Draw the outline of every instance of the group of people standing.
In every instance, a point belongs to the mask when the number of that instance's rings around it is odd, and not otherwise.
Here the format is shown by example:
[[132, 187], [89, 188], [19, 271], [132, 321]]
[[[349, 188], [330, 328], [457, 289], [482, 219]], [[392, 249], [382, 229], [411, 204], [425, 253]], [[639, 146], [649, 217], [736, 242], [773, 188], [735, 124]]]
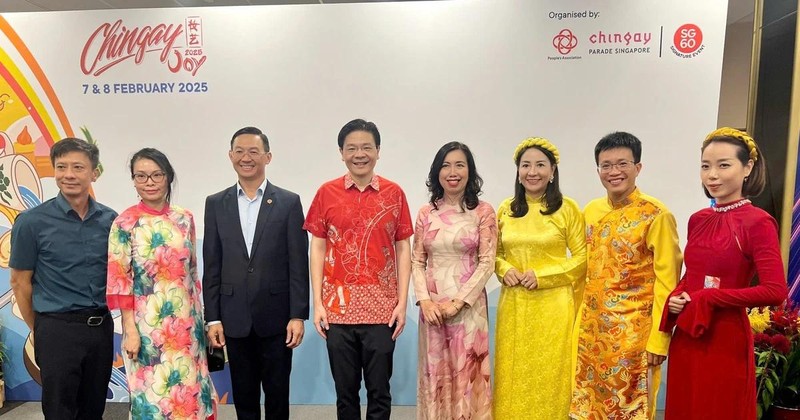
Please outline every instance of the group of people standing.
[[[217, 398], [207, 367], [208, 347], [227, 347], [237, 418], [260, 419], [263, 389], [265, 418], [289, 419], [289, 383], [293, 349], [302, 343], [311, 299], [313, 328], [326, 342], [336, 393], [338, 419], [360, 419], [359, 389], [363, 378], [367, 393], [367, 419], [388, 419], [391, 411], [390, 386], [395, 340], [404, 331], [410, 282], [420, 315], [417, 408], [418, 419], [652, 419], [662, 363], [670, 355], [666, 416], [672, 419], [755, 419], [756, 405], [753, 343], [745, 307], [780, 304], [787, 294], [775, 220], [746, 199], [761, 192], [765, 182], [763, 157], [750, 135], [730, 128], [713, 131], [701, 144], [701, 183], [714, 205], [691, 216], [684, 262], [679, 246], [675, 219], [662, 202], [639, 191], [635, 181], [641, 169], [642, 143], [630, 133], [616, 132], [603, 137], [593, 150], [599, 177], [608, 194], [583, 208], [559, 191], [559, 148], [544, 138], [527, 138], [514, 149], [514, 194], [496, 208], [480, 199], [482, 184], [471, 150], [464, 143], [448, 142], [435, 154], [426, 183], [430, 198], [412, 221], [405, 194], [397, 184], [375, 174], [382, 139], [374, 123], [359, 119], [344, 124], [337, 143], [348, 173], [320, 186], [305, 218], [299, 196], [270, 183], [264, 172], [272, 157], [267, 136], [254, 126], [239, 130], [231, 137], [229, 158], [238, 178], [236, 185], [206, 198], [202, 283], [198, 273], [193, 213], [170, 203], [175, 171], [164, 153], [150, 147], [136, 152], [130, 162], [130, 175], [141, 201], [119, 214], [92, 199], [89, 189], [98, 176], [98, 148], [73, 137], [56, 142], [50, 153], [60, 194], [19, 216], [12, 230], [11, 283], [21, 314], [33, 332], [36, 357], [42, 373], [42, 408], [47, 419], [101, 419], [113, 355], [113, 328], [108, 308], [121, 310], [126, 374], [131, 394], [131, 418], [215, 419]], [[496, 325], [494, 379], [491, 373], [488, 305], [485, 284], [494, 273], [501, 283]]]
[[[684, 262], [679, 245], [675, 218], [662, 202], [641, 192], [634, 183], [641, 170], [642, 143], [630, 133], [614, 132], [600, 139], [594, 151], [598, 175], [608, 194], [591, 202], [581, 211], [573, 200], [563, 196], [559, 187], [559, 150], [543, 137], [523, 140], [512, 154], [516, 168], [514, 196], [499, 204], [496, 219], [489, 204], [477, 200], [481, 184], [472, 155], [464, 144], [448, 143], [435, 156], [428, 180], [431, 201], [419, 211], [413, 256], [415, 289], [421, 317], [420, 323], [417, 418], [424, 419], [653, 419], [661, 365], [669, 354], [666, 419], [756, 419], [756, 396], [752, 335], [745, 308], [780, 304], [786, 297], [787, 291], [775, 219], [746, 199], [762, 192], [766, 181], [763, 157], [753, 138], [741, 131], [724, 127], [709, 134], [701, 145], [701, 184], [714, 204], [690, 217]], [[490, 277], [492, 261], [502, 288], [497, 309], [494, 394], [490, 385], [486, 297], [483, 287]], [[682, 262], [687, 267], [681, 280]]]

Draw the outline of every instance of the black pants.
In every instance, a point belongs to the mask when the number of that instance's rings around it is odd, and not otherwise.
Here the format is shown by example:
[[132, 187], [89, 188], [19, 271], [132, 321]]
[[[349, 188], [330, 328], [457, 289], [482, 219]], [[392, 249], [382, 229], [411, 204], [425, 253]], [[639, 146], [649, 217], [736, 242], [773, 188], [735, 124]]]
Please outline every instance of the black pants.
[[265, 419], [285, 420], [289, 419], [289, 386], [292, 358], [292, 350], [286, 347], [285, 334], [266, 337], [258, 337], [253, 330], [248, 337], [241, 338], [225, 337], [231, 374], [232, 394], [238, 420], [260, 420], [260, 400], [262, 388], [265, 395], [264, 405]]
[[382, 324], [360, 324], [356, 325], [332, 324], [327, 333], [327, 348], [337, 396], [337, 416], [339, 420], [353, 420], [360, 419], [360, 402], [359, 393], [362, 377], [362, 371], [367, 393], [367, 420], [389, 420], [391, 408], [390, 380], [392, 371], [395, 342], [391, 337], [395, 329]]
[[[101, 420], [104, 412], [113, 359], [113, 321], [107, 310], [88, 313], [36, 314], [34, 326], [34, 344], [35, 358], [41, 372], [42, 386], [42, 410], [46, 419], [61, 420]], [[89, 315], [101, 315], [90, 319]]]

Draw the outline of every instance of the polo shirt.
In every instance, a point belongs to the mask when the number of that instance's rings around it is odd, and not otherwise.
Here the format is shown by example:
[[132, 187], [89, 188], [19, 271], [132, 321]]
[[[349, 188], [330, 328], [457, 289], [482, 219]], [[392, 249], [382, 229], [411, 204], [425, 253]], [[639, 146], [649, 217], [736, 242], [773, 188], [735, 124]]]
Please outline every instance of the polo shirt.
[[83, 221], [60, 193], [56, 197], [18, 215], [12, 228], [10, 267], [19, 270], [33, 270], [32, 287], [32, 303], [35, 312], [62, 312], [106, 307], [106, 296], [108, 239], [111, 225], [117, 214], [114, 210], [97, 202], [90, 196], [88, 211]]
[[307, 215], [304, 228], [314, 236], [326, 240], [322, 287], [322, 299], [330, 324], [385, 324], [389, 322], [392, 312], [398, 303], [397, 274], [395, 242], [409, 238], [413, 233], [413, 227], [405, 194], [397, 184], [375, 175], [364, 191], [360, 191], [348, 174], [323, 184], [318, 190]]

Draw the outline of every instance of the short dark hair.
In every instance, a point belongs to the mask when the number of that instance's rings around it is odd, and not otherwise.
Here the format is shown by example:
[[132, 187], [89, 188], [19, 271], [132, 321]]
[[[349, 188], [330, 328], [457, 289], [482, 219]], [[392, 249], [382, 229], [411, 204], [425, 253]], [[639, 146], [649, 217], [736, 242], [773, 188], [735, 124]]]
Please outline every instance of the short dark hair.
[[143, 148], [134, 154], [130, 161], [130, 168], [131, 176], [133, 179], [134, 173], [133, 167], [136, 161], [143, 159], [147, 159], [152, 161], [165, 173], [167, 182], [167, 188], [166, 201], [170, 203], [173, 182], [176, 176], [174, 169], [166, 155], [157, 149], [151, 148]]
[[526, 198], [526, 189], [519, 179], [519, 169], [521, 160], [525, 152], [530, 148], [534, 148], [542, 152], [546, 157], [552, 166], [554, 170], [552, 182], [547, 183], [544, 195], [541, 199], [544, 208], [539, 211], [543, 215], [549, 215], [554, 213], [560, 209], [563, 204], [563, 195], [560, 190], [559, 181], [559, 173], [554, 154], [549, 150], [537, 145], [525, 148], [519, 152], [515, 160], [517, 171], [515, 174], [515, 193], [510, 206], [512, 213], [512, 217], [524, 217], [527, 213], [529, 209]]
[[354, 119], [343, 126], [338, 135], [338, 145], [339, 149], [343, 148], [345, 138], [351, 133], [355, 131], [364, 131], [372, 134], [377, 148], [380, 148], [381, 138], [377, 126], [372, 122], [367, 121], [363, 119]]
[[231, 150], [233, 149], [233, 145], [236, 138], [240, 135], [246, 134], [257, 135], [263, 141], [264, 152], [269, 152], [270, 150], [269, 141], [267, 136], [259, 129], [255, 127], [248, 126], [240, 129], [235, 132], [232, 137], [230, 143]]
[[85, 154], [89, 158], [93, 170], [97, 169], [99, 162], [99, 150], [96, 145], [91, 144], [84, 140], [71, 137], [67, 137], [55, 143], [51, 149], [50, 156], [51, 163], [55, 168], [55, 163], [56, 159], [72, 152], [80, 152]]
[[596, 164], [599, 164], [599, 154], [604, 151], [617, 148], [626, 148], [632, 151], [634, 159], [634, 163], [640, 163], [642, 150], [641, 142], [637, 137], [630, 133], [618, 131], [609, 134], [603, 137], [595, 146], [594, 153]]
[[[766, 168], [762, 152], [754, 140], [754, 144], [757, 152], [757, 157], [754, 161], [752, 169], [742, 185], [742, 196], [747, 197], [754, 197], [759, 195], [764, 190], [766, 183]], [[712, 143], [723, 143], [730, 144], [737, 147], [736, 156], [739, 161], [746, 166], [751, 158], [747, 145], [739, 138], [726, 136], [718, 136], [712, 138], [704, 143], [701, 149], [701, 155], [707, 146]], [[703, 185], [703, 191], [708, 198], [713, 198], [707, 189]]]
[[484, 182], [477, 172], [473, 155], [467, 145], [459, 142], [449, 142], [441, 147], [435, 156], [431, 165], [426, 185], [428, 188], [430, 196], [430, 204], [436, 209], [438, 209], [436, 202], [444, 197], [444, 189], [439, 180], [439, 175], [444, 163], [446, 157], [451, 151], [460, 150], [465, 154], [468, 171], [468, 177], [465, 190], [460, 205], [463, 211], [464, 208], [472, 210], [478, 206], [479, 202], [478, 196], [482, 194], [481, 188]]

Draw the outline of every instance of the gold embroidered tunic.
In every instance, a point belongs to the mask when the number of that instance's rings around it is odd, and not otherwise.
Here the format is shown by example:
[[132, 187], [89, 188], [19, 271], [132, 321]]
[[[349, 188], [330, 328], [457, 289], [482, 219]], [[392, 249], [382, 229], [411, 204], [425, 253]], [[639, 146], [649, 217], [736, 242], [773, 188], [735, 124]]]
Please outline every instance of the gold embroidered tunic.
[[667, 297], [677, 284], [682, 263], [675, 218], [661, 202], [640, 192], [637, 187], [623, 202], [612, 204], [606, 197], [589, 202], [585, 209], [587, 250], [588, 258], [587, 279], [576, 332], [577, 338], [577, 365], [570, 417], [578, 419], [652, 419], [655, 413], [655, 399], [660, 379], [660, 367], [648, 368], [646, 351], [662, 356], [667, 354], [670, 335], [659, 331], [659, 325]]

